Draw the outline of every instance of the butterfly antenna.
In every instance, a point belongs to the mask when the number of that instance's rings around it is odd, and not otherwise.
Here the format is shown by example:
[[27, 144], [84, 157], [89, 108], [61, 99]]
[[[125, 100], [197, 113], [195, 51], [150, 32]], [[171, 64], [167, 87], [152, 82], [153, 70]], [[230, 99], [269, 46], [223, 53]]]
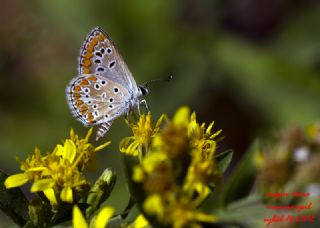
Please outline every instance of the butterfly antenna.
[[156, 79], [148, 81], [142, 84], [142, 86], [147, 87], [151, 84], [161, 82], [168, 82], [172, 80], [173, 76], [172, 75], [164, 79]]

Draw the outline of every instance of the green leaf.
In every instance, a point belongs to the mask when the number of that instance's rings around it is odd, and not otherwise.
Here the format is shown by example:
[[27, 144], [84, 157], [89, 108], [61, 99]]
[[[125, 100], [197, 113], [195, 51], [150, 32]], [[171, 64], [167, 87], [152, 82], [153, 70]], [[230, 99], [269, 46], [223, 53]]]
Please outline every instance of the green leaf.
[[86, 216], [89, 217], [98, 209], [103, 202], [108, 199], [115, 185], [116, 181], [116, 172], [111, 169], [108, 168], [104, 170], [104, 171], [92, 187], [89, 192], [89, 194], [87, 198], [87, 204], [90, 205], [87, 209], [86, 212]]
[[135, 220], [140, 213], [141, 213], [137, 205], [134, 205], [131, 209], [129, 213], [126, 218], [126, 222], [129, 224], [135, 221]]
[[146, 196], [141, 184], [132, 181], [133, 167], [139, 164], [139, 163], [138, 159], [132, 156], [124, 154], [121, 154], [122, 162], [122, 164], [124, 168], [123, 170], [124, 170], [126, 181], [128, 185], [129, 192], [134, 201], [139, 204], [142, 204]]
[[255, 140], [251, 145], [229, 178], [226, 184], [222, 190], [221, 194], [219, 194], [219, 204], [221, 208], [232, 202], [239, 199], [246, 197], [250, 193], [253, 183], [255, 179], [255, 167], [253, 163], [253, 156], [255, 152], [259, 150], [259, 141]]
[[107, 227], [110, 228], [117, 228], [122, 227], [123, 221], [122, 217], [119, 215], [116, 216], [111, 218], [108, 223]]
[[36, 226], [34, 226], [34, 224], [30, 221], [29, 221], [22, 227], [25, 228], [36, 228]]
[[53, 215], [53, 211], [52, 213], [51, 208], [45, 201], [43, 201], [39, 198], [34, 198], [29, 204], [29, 215], [30, 219], [35, 227], [48, 227], [50, 223], [51, 219]]
[[[68, 221], [72, 219], [72, 213], [73, 205], [68, 203], [61, 203], [58, 205], [59, 206], [55, 208], [54, 213], [51, 217], [47, 218], [48, 221], [50, 221], [50, 226], [55, 225]], [[81, 211], [83, 211], [87, 206], [88, 205], [84, 203], [80, 204], [77, 204]]]
[[232, 223], [240, 225], [242, 224], [242, 227], [264, 227], [264, 218], [269, 218], [274, 212], [267, 210], [265, 206], [261, 201], [260, 197], [256, 195], [252, 195], [234, 202], [228, 205], [223, 209], [217, 211], [216, 214], [219, 218], [219, 221], [228, 223]]
[[233, 150], [227, 150], [217, 155], [215, 158], [217, 162], [217, 169], [222, 173], [224, 173], [226, 171], [232, 160], [233, 154]]
[[16, 188], [8, 189], [4, 186], [4, 182], [8, 176], [7, 174], [0, 170], [0, 209], [18, 225], [22, 227], [26, 224], [29, 219], [28, 212], [28, 206], [29, 202], [28, 201], [23, 193], [20, 188]]

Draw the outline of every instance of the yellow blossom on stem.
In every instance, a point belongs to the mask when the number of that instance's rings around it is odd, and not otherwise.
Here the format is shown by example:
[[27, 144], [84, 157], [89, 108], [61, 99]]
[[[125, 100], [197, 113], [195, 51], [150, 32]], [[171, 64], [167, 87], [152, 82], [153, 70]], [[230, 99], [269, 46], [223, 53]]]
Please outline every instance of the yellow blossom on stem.
[[86, 220], [82, 214], [79, 208], [75, 205], [73, 208], [73, 217], [72, 221], [73, 225], [73, 228], [89, 228], [87, 227], [94, 228], [103, 228], [107, 225], [115, 210], [113, 208], [109, 207], [105, 207], [100, 210], [96, 216], [91, 219], [89, 225]]
[[21, 162], [21, 169], [25, 173], [15, 174], [8, 177], [5, 182], [6, 189], [7, 188], [19, 187], [29, 181], [32, 183], [31, 188], [31, 192], [37, 192], [42, 191], [51, 203], [52, 205], [56, 205], [60, 200], [64, 202], [72, 203], [74, 199], [74, 192], [80, 192], [88, 183], [82, 173], [82, 171], [89, 159], [93, 156], [95, 152], [102, 149], [111, 143], [107, 142], [100, 146], [96, 147], [89, 143], [87, 143], [92, 132], [91, 128], [85, 138], [81, 138], [75, 134], [73, 130], [70, 131], [70, 138], [64, 141], [63, 145], [58, 144], [53, 151], [44, 156], [40, 154], [40, 150], [36, 147], [34, 154], [30, 156], [24, 161]]
[[[196, 113], [190, 114], [189, 107], [182, 107], [176, 112], [171, 120], [167, 118], [158, 130], [152, 133], [152, 137], [148, 138], [148, 146], [144, 147], [145, 151], [140, 158], [140, 163], [133, 167], [133, 173], [132, 177], [133, 181], [141, 184], [146, 194], [146, 197], [142, 206], [145, 213], [156, 217], [158, 222], [167, 226], [179, 228], [186, 227], [201, 227], [199, 223], [204, 222], [214, 222], [216, 217], [198, 211], [197, 207], [204, 201], [211, 191], [208, 185], [213, 183], [215, 176], [218, 172], [215, 162], [216, 143], [216, 138], [222, 131], [212, 132], [213, 122], [206, 128], [204, 123], [200, 125], [196, 120]], [[136, 145], [142, 145], [135, 134], [130, 140], [135, 139]], [[139, 123], [146, 122], [145, 117], [141, 117]], [[127, 148], [131, 146], [137, 151], [133, 141]], [[140, 124], [140, 129], [143, 129]]]
[[129, 154], [135, 156], [142, 156], [143, 153], [148, 150], [152, 137], [159, 131], [161, 123], [166, 119], [166, 115], [162, 115], [157, 122], [155, 126], [154, 125], [151, 116], [151, 115], [150, 111], [147, 115], [143, 114], [141, 115], [137, 124], [131, 124], [129, 125], [132, 130], [133, 134], [133, 136], [125, 138], [121, 141], [119, 146], [119, 150], [123, 153]]

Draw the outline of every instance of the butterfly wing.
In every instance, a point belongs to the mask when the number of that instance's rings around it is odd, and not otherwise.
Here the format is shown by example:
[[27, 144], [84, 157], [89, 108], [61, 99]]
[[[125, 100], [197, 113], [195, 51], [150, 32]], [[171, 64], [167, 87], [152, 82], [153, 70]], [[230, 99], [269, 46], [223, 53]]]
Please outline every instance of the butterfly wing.
[[129, 69], [118, 52], [109, 36], [100, 28], [96, 27], [88, 34], [86, 38], [80, 51], [79, 64], [78, 71], [79, 75], [84, 74], [91, 74], [100, 75], [106, 78], [124, 86], [130, 91], [136, 95], [138, 92], [138, 88], [136, 83]]
[[90, 126], [105, 123], [111, 123], [116, 118], [128, 110], [128, 98], [130, 97], [128, 91], [125, 87], [118, 83], [100, 76], [91, 74], [83, 74], [72, 79], [66, 89], [67, 101], [72, 113], [76, 118], [78, 120], [86, 126]]

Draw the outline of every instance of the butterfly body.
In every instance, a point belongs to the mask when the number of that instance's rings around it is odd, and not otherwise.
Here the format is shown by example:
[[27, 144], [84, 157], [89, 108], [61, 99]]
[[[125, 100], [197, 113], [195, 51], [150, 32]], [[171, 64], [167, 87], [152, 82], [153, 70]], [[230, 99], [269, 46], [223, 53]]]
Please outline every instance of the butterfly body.
[[78, 72], [78, 76], [74, 77], [70, 82], [66, 89], [67, 102], [75, 118], [86, 126], [100, 125], [100, 128], [98, 129], [96, 139], [101, 138], [109, 129], [115, 119], [124, 114], [128, 117], [130, 112], [136, 107], [139, 109], [140, 103], [147, 103], [143, 98], [147, 93], [147, 89], [142, 86], [138, 86], [127, 66], [120, 55], [117, 51], [113, 43], [106, 33], [99, 28], [94, 28], [89, 34], [85, 40], [80, 52]]

